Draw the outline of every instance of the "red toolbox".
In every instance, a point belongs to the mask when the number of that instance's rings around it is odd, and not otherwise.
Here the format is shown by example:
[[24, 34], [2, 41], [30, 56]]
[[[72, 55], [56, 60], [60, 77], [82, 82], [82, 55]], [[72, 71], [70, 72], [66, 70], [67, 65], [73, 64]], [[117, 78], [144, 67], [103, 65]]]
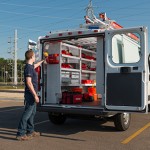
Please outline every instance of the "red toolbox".
[[50, 55], [46, 58], [46, 62], [49, 64], [59, 64], [59, 61], [57, 57], [60, 55], [58, 54], [48, 54]]
[[63, 68], [70, 68], [74, 69], [73, 65], [69, 64], [62, 63], [61, 66]]
[[72, 56], [72, 52], [71, 54], [68, 50], [62, 50], [62, 54]]
[[82, 102], [82, 94], [78, 93], [66, 92], [66, 91], [62, 93], [62, 104], [77, 104]]
[[88, 70], [88, 65], [84, 63], [82, 63], [82, 70]]
[[73, 104], [77, 104], [82, 102], [82, 94], [74, 94], [72, 95], [73, 103]]
[[84, 84], [93, 84], [94, 83], [93, 80], [81, 80], [81, 83]]
[[90, 68], [90, 71], [96, 71], [96, 68]]

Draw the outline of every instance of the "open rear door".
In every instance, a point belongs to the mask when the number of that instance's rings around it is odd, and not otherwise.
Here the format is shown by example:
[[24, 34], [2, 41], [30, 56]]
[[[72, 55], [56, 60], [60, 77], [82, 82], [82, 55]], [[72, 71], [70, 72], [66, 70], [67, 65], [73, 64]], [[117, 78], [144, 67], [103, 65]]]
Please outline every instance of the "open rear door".
[[138, 28], [122, 29], [116, 30], [106, 31], [105, 42], [105, 106], [107, 110], [116, 111], [142, 112], [146, 112], [148, 107], [147, 108], [148, 102], [148, 66], [148, 52], [147, 27], [140, 27]]

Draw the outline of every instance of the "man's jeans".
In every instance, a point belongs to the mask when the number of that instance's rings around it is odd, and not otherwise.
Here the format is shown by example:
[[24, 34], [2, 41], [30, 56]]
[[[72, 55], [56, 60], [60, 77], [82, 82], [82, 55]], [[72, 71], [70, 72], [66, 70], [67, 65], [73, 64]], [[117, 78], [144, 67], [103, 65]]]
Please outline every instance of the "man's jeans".
[[34, 119], [36, 112], [36, 103], [34, 101], [30, 100], [26, 100], [25, 103], [25, 109], [22, 115], [21, 119], [19, 123], [17, 135], [20, 136], [22, 136], [26, 134], [26, 132], [29, 134], [33, 132], [34, 130]]

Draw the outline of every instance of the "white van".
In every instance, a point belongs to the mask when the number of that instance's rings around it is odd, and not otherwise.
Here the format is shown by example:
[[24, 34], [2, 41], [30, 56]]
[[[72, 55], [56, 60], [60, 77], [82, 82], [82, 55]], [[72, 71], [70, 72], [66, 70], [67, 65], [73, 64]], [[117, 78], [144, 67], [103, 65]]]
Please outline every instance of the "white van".
[[114, 124], [117, 130], [125, 131], [129, 128], [132, 112], [140, 113], [144, 113], [148, 112], [148, 89], [149, 77], [148, 54], [148, 32], [146, 27], [136, 27], [138, 28], [118, 29], [113, 30], [93, 29], [82, 29], [71, 31], [67, 31], [52, 33], [44, 37], [39, 38], [40, 45], [41, 59], [44, 58], [43, 52], [48, 54], [47, 60], [47, 64], [44, 64], [37, 70], [39, 79], [39, 91], [40, 103], [37, 109], [42, 112], [48, 112], [50, 121], [55, 124], [60, 124], [64, 123], [67, 117], [76, 118], [98, 119], [104, 121], [114, 121]]

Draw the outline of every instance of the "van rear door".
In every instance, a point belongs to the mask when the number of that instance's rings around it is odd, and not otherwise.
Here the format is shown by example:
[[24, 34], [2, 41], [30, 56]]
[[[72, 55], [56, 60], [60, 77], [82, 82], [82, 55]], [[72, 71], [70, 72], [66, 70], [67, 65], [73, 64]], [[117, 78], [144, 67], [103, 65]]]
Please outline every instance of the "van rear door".
[[114, 30], [110, 30], [106, 31], [105, 40], [105, 107], [107, 111], [115, 111], [142, 112], [146, 112], [148, 107], [147, 108], [148, 102], [148, 76], [149, 72], [148, 67], [148, 52], [147, 27], [139, 27], [137, 28], [124, 29]]

